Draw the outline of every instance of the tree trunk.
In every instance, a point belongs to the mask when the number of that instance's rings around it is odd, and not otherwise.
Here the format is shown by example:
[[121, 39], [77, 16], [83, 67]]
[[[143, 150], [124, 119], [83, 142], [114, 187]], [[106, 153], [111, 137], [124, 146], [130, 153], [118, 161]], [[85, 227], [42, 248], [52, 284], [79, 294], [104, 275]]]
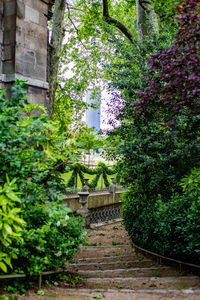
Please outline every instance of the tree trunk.
[[57, 75], [58, 71], [60, 54], [62, 45], [62, 41], [64, 36], [64, 18], [65, 6], [66, 0], [55, 0], [55, 5], [53, 15], [53, 21], [52, 28], [51, 39], [49, 47], [49, 114], [51, 119], [53, 118], [54, 106], [54, 102], [55, 94], [57, 86]]
[[139, 39], [141, 42], [143, 41], [145, 37], [151, 36], [152, 34], [158, 32], [158, 24], [156, 14], [153, 8], [152, 4], [152, 0], [136, 0], [137, 12], [137, 26], [139, 35]]

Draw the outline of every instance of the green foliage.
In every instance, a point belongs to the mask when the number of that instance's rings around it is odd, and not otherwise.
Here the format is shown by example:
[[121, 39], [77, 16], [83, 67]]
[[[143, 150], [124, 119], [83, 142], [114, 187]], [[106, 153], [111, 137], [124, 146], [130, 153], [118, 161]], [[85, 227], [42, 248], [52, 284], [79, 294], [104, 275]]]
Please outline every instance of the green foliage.
[[10, 251], [17, 251], [18, 259], [15, 263], [15, 272], [21, 273], [22, 272], [31, 275], [45, 271], [59, 268], [64, 266], [66, 262], [71, 260], [74, 253], [78, 250], [79, 246], [85, 239], [83, 225], [81, 218], [70, 216], [71, 210], [63, 205], [59, 205], [51, 202], [44, 205], [30, 206], [28, 210], [27, 209], [23, 211], [23, 217], [27, 224], [22, 230], [23, 240], [18, 239], [9, 247]]
[[[83, 126], [81, 121], [83, 113], [84, 113], [87, 107], [87, 105], [83, 98], [82, 93], [76, 92], [76, 91], [75, 87], [70, 86], [71, 84], [71, 80], [69, 80], [69, 82], [65, 79], [59, 78], [59, 82], [60, 84], [56, 90], [55, 103], [54, 120], [56, 120], [59, 124], [59, 132], [65, 132], [68, 136], [68, 138], [73, 135], [74, 131], [77, 131], [79, 126]], [[63, 87], [60, 87], [62, 83]], [[72, 89], [73, 87], [73, 91], [71, 91]]]
[[19, 208], [19, 204], [22, 201], [18, 197], [16, 192], [13, 191], [17, 188], [15, 181], [17, 180], [12, 180], [11, 183], [7, 175], [7, 184], [6, 182], [2, 188], [0, 185], [0, 269], [7, 273], [7, 265], [12, 269], [11, 259], [16, 259], [17, 257], [15, 251], [9, 251], [8, 249], [10, 244], [16, 239], [20, 239], [22, 228], [25, 224], [24, 220], [20, 217], [21, 209]]
[[[200, 202], [199, 198], [200, 192], [199, 188], [200, 180], [200, 173], [199, 169], [195, 169], [181, 181], [181, 186], [183, 186], [183, 193], [174, 193], [168, 202], [163, 202], [161, 195], [157, 200], [155, 204], [151, 204], [145, 199], [136, 195], [134, 195], [132, 191], [127, 194], [124, 206], [125, 225], [134, 242], [139, 245], [166, 256], [192, 263], [199, 264], [200, 262], [199, 250], [200, 232], [200, 222], [199, 218], [200, 208]], [[188, 182], [190, 182], [190, 190], [187, 190]]]
[[[11, 271], [7, 267], [13, 268], [13, 273], [24, 273], [32, 275], [64, 266], [67, 260], [71, 260], [73, 255], [77, 250], [81, 242], [85, 240], [82, 219], [70, 216], [71, 210], [60, 204], [58, 204], [63, 198], [65, 187], [60, 176], [60, 172], [67, 171], [66, 162], [76, 160], [76, 156], [72, 154], [70, 143], [66, 142], [66, 137], [59, 132], [59, 127], [56, 123], [49, 120], [44, 108], [38, 105], [28, 103], [24, 96], [27, 90], [25, 84], [18, 80], [11, 89], [11, 97], [7, 100], [5, 90], [0, 90], [0, 154], [0, 183], [3, 184], [8, 173], [7, 178], [17, 178], [14, 180], [6, 183], [0, 190], [0, 238], [1, 242], [0, 251], [0, 268], [5, 272]], [[22, 289], [22, 285], [17, 280], [15, 286], [7, 287], [10, 289]], [[23, 203], [18, 199], [17, 194], [12, 190], [16, 188], [15, 181]], [[11, 258], [17, 258], [16, 260], [11, 263]], [[44, 113], [40, 114], [42, 108]]]
[[[113, 85], [119, 88], [124, 99], [122, 108], [117, 117], [122, 122], [110, 135], [120, 141], [120, 145], [113, 151], [114, 157], [119, 159], [118, 166], [120, 170], [123, 182], [129, 189], [125, 196], [123, 209], [124, 223], [133, 241], [140, 246], [159, 253], [183, 260], [197, 263], [197, 257], [200, 244], [199, 234], [193, 233], [195, 227], [199, 229], [199, 221], [197, 217], [199, 213], [198, 191], [199, 179], [198, 171], [200, 166], [199, 162], [200, 136], [199, 126], [200, 122], [197, 88], [199, 78], [195, 76], [194, 85], [194, 91], [190, 92], [186, 86], [193, 87], [191, 83], [187, 82], [188, 76], [182, 76], [182, 84], [180, 84], [180, 77], [175, 66], [177, 59], [181, 59], [183, 54], [186, 64], [179, 64], [189, 76], [194, 72], [198, 72], [198, 68], [194, 63], [194, 57], [198, 57], [196, 53], [185, 55], [185, 50], [193, 47], [193, 39], [187, 37], [191, 35], [197, 43], [193, 50], [198, 51], [198, 40], [196, 40], [198, 33], [194, 35], [193, 26], [198, 32], [197, 13], [200, 2], [187, 0], [179, 7], [182, 14], [180, 18], [180, 27], [175, 42], [172, 46], [153, 54], [150, 59], [154, 66], [154, 70], [148, 68], [147, 61], [143, 56], [136, 65], [127, 66], [115, 73], [117, 80], [113, 79]], [[167, 85], [164, 79], [164, 75], [168, 76], [169, 85], [168, 92], [171, 97], [168, 103], [167, 92], [160, 94], [160, 83], [165, 89]], [[195, 102], [198, 108], [193, 114], [189, 108], [190, 101]], [[143, 47], [145, 55], [148, 55], [149, 45], [153, 48], [152, 43]], [[165, 71], [170, 65], [165, 56], [169, 58], [171, 68], [169, 74]], [[137, 105], [144, 109], [142, 114], [138, 112]], [[177, 102], [178, 109], [171, 105], [173, 101]], [[129, 70], [129, 77], [126, 82], [126, 77], [121, 75], [128, 74]], [[160, 61], [156, 60], [156, 55], [160, 55]], [[119, 97], [113, 95], [117, 103]], [[141, 76], [136, 76], [141, 69]], [[140, 66], [142, 59], [144, 59], [144, 64]], [[154, 84], [155, 91], [152, 87], [151, 80]], [[175, 57], [172, 53], [180, 53]], [[187, 17], [192, 13], [191, 18]], [[162, 65], [165, 64], [166, 69]]]
[[[70, 148], [70, 144], [66, 142], [65, 136], [58, 133], [58, 127], [56, 123], [51, 122], [45, 113], [37, 115], [37, 117], [33, 115], [33, 109], [38, 108], [38, 105], [28, 104], [21, 104], [28, 101], [23, 97], [27, 89], [23, 82], [17, 81], [13, 86], [10, 100], [5, 97], [5, 90], [1, 90], [1, 100], [2, 104], [0, 110], [0, 162], [0, 183], [4, 184], [6, 172], [10, 178], [16, 178], [16, 182], [22, 195], [23, 201], [31, 203], [39, 202], [49, 200], [57, 200], [61, 198], [64, 190], [64, 186], [59, 176], [60, 171], [65, 170], [65, 162], [69, 159], [73, 161], [76, 156], [71, 154]], [[29, 115], [21, 117], [19, 108]]]
[[103, 162], [99, 162], [97, 168], [91, 169], [86, 166], [79, 163], [73, 164], [75, 165], [70, 166], [70, 169], [74, 171], [73, 172], [67, 184], [68, 187], [75, 187], [77, 176], [79, 176], [83, 186], [84, 182], [84, 177], [83, 173], [87, 174], [96, 175], [92, 181], [88, 183], [89, 188], [96, 188], [97, 186], [98, 181], [102, 173], [103, 177], [105, 186], [107, 187], [109, 186], [109, 182], [107, 176], [108, 175], [112, 175], [116, 173], [115, 167], [114, 167], [111, 169], [108, 168]]
[[80, 126], [79, 130], [77, 134], [76, 142], [78, 147], [86, 152], [88, 152], [92, 149], [97, 149], [103, 146], [103, 137], [97, 134], [93, 128], [89, 128], [85, 126]]
[[176, 9], [176, 5], [180, 3], [182, 1], [180, 0], [176, 0], [178, 1], [172, 0], [153, 0], [153, 5], [156, 13], [157, 13], [159, 20], [160, 29], [162, 30], [166, 30], [166, 29], [171, 33], [169, 34], [174, 34], [174, 33], [177, 28], [177, 23], [175, 19], [173, 18], [175, 17], [177, 13]]

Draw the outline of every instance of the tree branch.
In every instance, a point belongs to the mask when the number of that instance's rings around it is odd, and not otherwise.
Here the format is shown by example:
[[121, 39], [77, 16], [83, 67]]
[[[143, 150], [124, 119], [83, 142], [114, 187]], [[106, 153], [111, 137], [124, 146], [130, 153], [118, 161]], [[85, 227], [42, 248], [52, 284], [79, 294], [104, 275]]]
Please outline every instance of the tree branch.
[[66, 2], [68, 13], [68, 18], [73, 26], [77, 33], [78, 35], [78, 29], [71, 18], [70, 9], [68, 2]]
[[115, 27], [117, 27], [131, 42], [132, 44], [133, 42], [133, 36], [129, 30], [128, 30], [126, 26], [119, 21], [111, 17], [110, 17], [109, 13], [108, 4], [108, 0], [103, 0], [103, 17], [106, 23], [115, 25]]
[[139, 0], [139, 3], [141, 7], [142, 7], [144, 11], [147, 10], [148, 10], [147, 7], [144, 6], [144, 4], [148, 4], [151, 5], [152, 3], [152, 1], [150, 0], [151, 1], [145, 0]]

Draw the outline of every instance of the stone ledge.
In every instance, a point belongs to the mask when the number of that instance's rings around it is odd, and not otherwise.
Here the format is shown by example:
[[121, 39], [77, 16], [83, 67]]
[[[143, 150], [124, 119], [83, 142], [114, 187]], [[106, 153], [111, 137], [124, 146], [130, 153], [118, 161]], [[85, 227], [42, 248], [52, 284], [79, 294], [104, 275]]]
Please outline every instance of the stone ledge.
[[37, 87], [48, 90], [49, 88], [49, 84], [50, 83], [46, 82], [28, 77], [19, 74], [13, 73], [15, 74], [0, 74], [0, 82], [6, 83], [13, 82], [17, 79], [25, 80], [27, 81], [27, 85], [35, 87]]
[[40, 1], [45, 3], [48, 4], [51, 2], [48, 0], [40, 0]]

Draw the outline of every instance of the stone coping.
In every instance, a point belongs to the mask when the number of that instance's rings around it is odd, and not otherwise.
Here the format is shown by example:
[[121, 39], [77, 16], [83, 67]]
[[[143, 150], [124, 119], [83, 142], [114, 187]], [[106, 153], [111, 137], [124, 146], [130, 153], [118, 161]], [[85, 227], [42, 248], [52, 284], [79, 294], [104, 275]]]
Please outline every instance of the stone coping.
[[49, 87], [49, 83], [47, 82], [35, 79], [21, 75], [21, 74], [14, 73], [12, 74], [0, 74], [0, 81], [6, 83], [13, 82], [17, 79], [25, 80], [27, 81], [27, 85], [35, 87], [40, 87], [38, 88], [46, 89], [46, 91]]

